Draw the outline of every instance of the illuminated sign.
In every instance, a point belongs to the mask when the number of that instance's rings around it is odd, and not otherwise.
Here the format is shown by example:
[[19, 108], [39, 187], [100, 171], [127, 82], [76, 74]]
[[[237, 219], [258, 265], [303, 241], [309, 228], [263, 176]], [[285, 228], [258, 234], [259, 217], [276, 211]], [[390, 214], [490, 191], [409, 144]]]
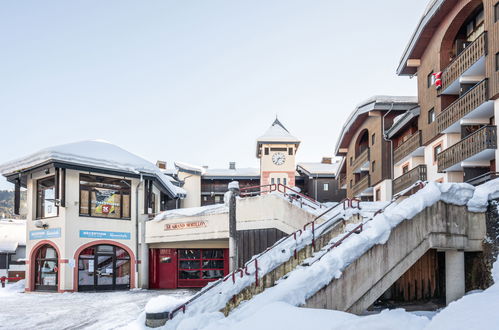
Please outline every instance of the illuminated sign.
[[185, 229], [200, 228], [208, 226], [206, 221], [193, 221], [195, 222], [179, 223], [165, 224], [164, 229], [165, 231], [170, 230], [178, 230]]

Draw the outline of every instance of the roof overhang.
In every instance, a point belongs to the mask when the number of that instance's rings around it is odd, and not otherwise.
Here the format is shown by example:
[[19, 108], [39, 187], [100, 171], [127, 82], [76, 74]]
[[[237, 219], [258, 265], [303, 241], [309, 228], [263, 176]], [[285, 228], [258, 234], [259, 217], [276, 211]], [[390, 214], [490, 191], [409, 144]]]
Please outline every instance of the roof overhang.
[[394, 136], [402, 130], [408, 124], [415, 118], [419, 117], [420, 113], [420, 107], [416, 107], [408, 111], [396, 122], [388, 129], [385, 132], [386, 136], [391, 139]]

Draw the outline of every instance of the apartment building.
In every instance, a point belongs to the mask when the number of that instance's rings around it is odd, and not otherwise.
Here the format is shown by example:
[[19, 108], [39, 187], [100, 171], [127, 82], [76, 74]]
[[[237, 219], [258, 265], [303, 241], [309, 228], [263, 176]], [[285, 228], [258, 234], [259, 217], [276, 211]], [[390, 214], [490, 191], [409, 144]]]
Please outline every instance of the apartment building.
[[478, 184], [495, 177], [497, 171], [497, 132], [495, 120], [499, 111], [497, 100], [499, 93], [499, 6], [496, 0], [472, 1], [467, 0], [453, 1], [438, 0], [430, 2], [404, 51], [397, 70], [399, 76], [417, 76], [419, 110], [405, 116], [404, 121], [387, 131], [387, 135], [394, 140], [394, 191], [400, 190], [419, 179], [443, 182], [464, 182]]
[[384, 137], [384, 127], [391, 127], [396, 118], [417, 107], [417, 98], [400, 96], [374, 96], [358, 105], [347, 120], [343, 127], [335, 149], [336, 156], [343, 157], [343, 161], [340, 166], [339, 175], [341, 188], [346, 189], [347, 198], [357, 198], [370, 201], [377, 201], [389, 199], [392, 195], [392, 142]]

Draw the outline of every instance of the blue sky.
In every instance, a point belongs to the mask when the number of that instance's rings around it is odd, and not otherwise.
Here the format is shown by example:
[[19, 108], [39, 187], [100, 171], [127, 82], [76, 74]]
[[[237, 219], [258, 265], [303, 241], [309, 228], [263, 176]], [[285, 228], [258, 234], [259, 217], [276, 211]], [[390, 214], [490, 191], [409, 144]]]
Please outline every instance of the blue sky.
[[[177, 160], [213, 167], [227, 167], [229, 161], [236, 161], [238, 166], [259, 166], [255, 154], [255, 139], [267, 129], [277, 114], [286, 127], [303, 141], [297, 155], [299, 161], [319, 161], [322, 156], [331, 156], [342, 124], [357, 103], [375, 94], [416, 95], [416, 79], [395, 76], [396, 65], [427, 3], [422, 0], [348, 1], [292, 0], [216, 1], [45, 1], [5, 1], [0, 3], [0, 109], [2, 124], [0, 163], [22, 156], [48, 146], [86, 139], [105, 139], [151, 160], [167, 160], [169, 167]], [[1, 179], [0, 188], [11, 188]]]

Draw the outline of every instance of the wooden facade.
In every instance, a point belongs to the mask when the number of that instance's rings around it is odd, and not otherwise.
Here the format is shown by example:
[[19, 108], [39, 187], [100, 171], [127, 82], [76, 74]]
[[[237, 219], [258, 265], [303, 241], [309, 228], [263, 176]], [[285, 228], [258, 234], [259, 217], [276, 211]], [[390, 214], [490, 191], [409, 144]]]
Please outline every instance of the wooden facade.
[[267, 248], [271, 246], [276, 242], [287, 235], [287, 234], [277, 229], [273, 228], [263, 229], [247, 230], [237, 231], [238, 240], [237, 245], [237, 252], [238, 264], [240, 268], [255, 255], [262, 252]]

